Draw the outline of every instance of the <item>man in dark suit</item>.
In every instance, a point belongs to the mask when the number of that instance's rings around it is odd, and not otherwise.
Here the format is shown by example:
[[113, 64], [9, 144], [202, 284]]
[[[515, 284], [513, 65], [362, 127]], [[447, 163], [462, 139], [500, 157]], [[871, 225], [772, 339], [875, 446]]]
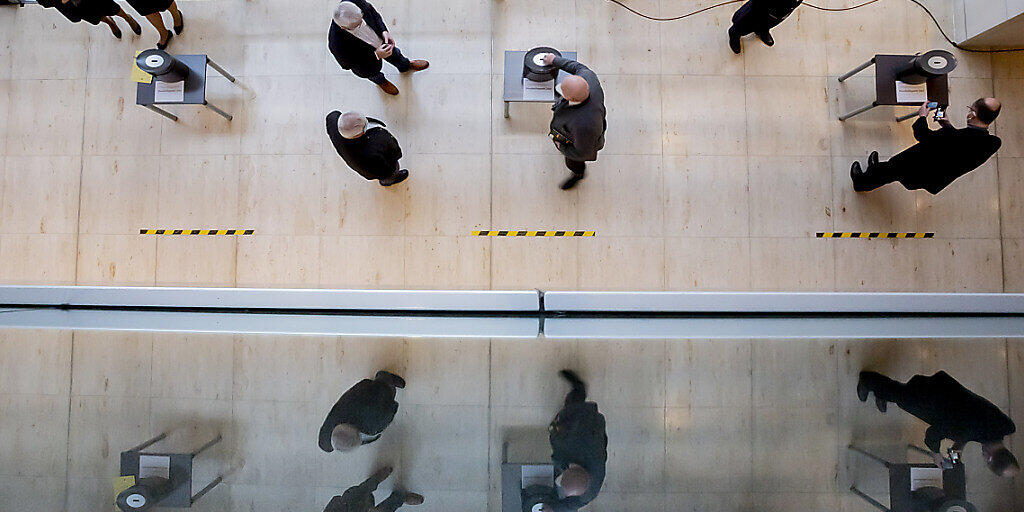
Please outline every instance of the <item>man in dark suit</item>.
[[361, 484], [347, 489], [343, 495], [333, 497], [325, 508], [323, 512], [393, 512], [403, 505], [418, 505], [424, 502], [424, 496], [414, 493], [395, 490], [382, 502], [375, 506], [373, 493], [380, 484], [391, 475], [393, 469], [389, 467], [384, 467]]
[[586, 401], [586, 385], [572, 370], [561, 370], [560, 375], [571, 384], [572, 388], [566, 397], [564, 405], [549, 426], [549, 439], [552, 449], [552, 461], [554, 465], [556, 488], [559, 500], [552, 505], [545, 505], [544, 510], [548, 512], [574, 511], [588, 504], [598, 495], [604, 481], [607, 457], [607, 439], [605, 418], [598, 410], [597, 403]]
[[378, 371], [373, 380], [363, 379], [343, 394], [329, 412], [320, 430], [318, 442], [320, 448], [325, 452], [340, 451], [350, 451], [361, 445], [371, 443], [379, 439], [383, 431], [392, 421], [400, 405], [395, 401], [396, 389], [405, 388], [405, 381], [397, 375], [386, 371]]
[[604, 136], [607, 125], [603, 90], [596, 74], [586, 66], [578, 62], [549, 54], [544, 54], [543, 61], [546, 65], [553, 65], [573, 75], [566, 78], [555, 87], [560, 97], [552, 108], [554, 113], [550, 126], [550, 134], [555, 145], [564, 156], [567, 168], [572, 172], [572, 176], [560, 185], [563, 190], [571, 189], [584, 178], [587, 161], [596, 161], [598, 152], [604, 147]]
[[749, 0], [737, 10], [732, 19], [732, 25], [729, 30], [729, 45], [734, 53], [740, 54], [742, 50], [740, 38], [752, 33], [755, 34], [769, 47], [774, 45], [774, 40], [769, 31], [781, 23], [794, 11], [799, 7], [803, 0]]
[[931, 376], [916, 375], [904, 384], [875, 372], [860, 372], [857, 390], [859, 400], [865, 402], [872, 391], [875, 395], [876, 405], [883, 414], [889, 402], [895, 403], [902, 409], [929, 424], [925, 437], [925, 444], [933, 453], [936, 464], [942, 467], [945, 463], [941, 451], [941, 440], [948, 439], [954, 441], [951, 450], [958, 458], [966, 443], [974, 441], [981, 443], [983, 455], [990, 470], [999, 476], [1012, 477], [1018, 473], [1020, 467], [1014, 456], [1003, 444], [1004, 437], [1015, 432], [1015, 426], [1012, 420], [990, 402], [968, 390], [945, 372], [941, 371]]
[[[327, 132], [336, 150], [349, 167], [368, 180], [378, 180], [382, 186], [390, 186], [404, 181], [409, 175], [408, 170], [399, 168], [399, 161], [402, 156], [402, 151], [393, 135], [387, 131], [383, 123], [373, 119], [369, 119], [357, 112], [348, 112], [344, 114], [333, 110], [327, 117], [326, 122]], [[367, 129], [370, 122], [378, 125]]]
[[851, 178], [856, 192], [866, 192], [898, 180], [908, 190], [924, 189], [933, 194], [937, 194], [955, 180], [982, 165], [1001, 148], [1001, 140], [988, 132], [989, 125], [997, 118], [1001, 108], [1000, 102], [994, 98], [981, 98], [968, 106], [967, 128], [956, 130], [948, 120], [940, 120], [941, 129], [931, 130], [928, 126], [927, 116], [929, 111], [927, 102], [921, 106], [918, 117], [913, 126], [913, 133], [918, 143], [885, 162], [880, 162], [878, 152], [869, 154], [867, 170], [862, 170], [860, 162], [853, 162], [851, 169]]
[[382, 60], [386, 60], [397, 68], [398, 72], [419, 71], [426, 69], [430, 64], [425, 60], [415, 60], [411, 61], [402, 55], [379, 13], [365, 0], [346, 0], [339, 3], [335, 11], [329, 34], [329, 49], [341, 67], [353, 71], [357, 76], [368, 79], [379, 85], [384, 92], [393, 95], [399, 94], [397, 87], [385, 78], [382, 72]]

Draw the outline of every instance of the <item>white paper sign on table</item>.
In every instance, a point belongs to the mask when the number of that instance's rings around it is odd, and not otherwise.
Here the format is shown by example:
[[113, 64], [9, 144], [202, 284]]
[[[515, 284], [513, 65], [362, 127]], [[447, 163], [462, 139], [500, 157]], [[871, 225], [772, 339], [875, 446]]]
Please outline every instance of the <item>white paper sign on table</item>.
[[185, 81], [173, 82], [169, 82], [155, 81], [154, 98], [154, 102], [160, 103], [163, 102], [184, 102], [184, 91]]
[[896, 85], [896, 99], [898, 103], [909, 103], [920, 104], [927, 101], [927, 83], [917, 84], [908, 84], [897, 80]]

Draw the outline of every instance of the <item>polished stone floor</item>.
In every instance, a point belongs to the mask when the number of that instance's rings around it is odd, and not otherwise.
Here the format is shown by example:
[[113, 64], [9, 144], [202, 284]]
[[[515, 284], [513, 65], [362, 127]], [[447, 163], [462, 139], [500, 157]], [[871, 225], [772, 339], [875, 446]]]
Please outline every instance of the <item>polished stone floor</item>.
[[[227, 482], [195, 505], [198, 511], [268, 512], [321, 510], [332, 495], [361, 481], [381, 463], [395, 464], [397, 481], [423, 493], [428, 501], [416, 511], [498, 512], [502, 444], [511, 440], [517, 460], [543, 461], [547, 456], [545, 429], [568, 388], [555, 374], [562, 367], [576, 368], [590, 382], [590, 395], [607, 417], [609, 441], [608, 474], [602, 494], [586, 510], [626, 512], [752, 512], [815, 511], [868, 512], [873, 509], [846, 492], [851, 482], [877, 493], [881, 469], [845, 452], [851, 442], [877, 450], [923, 439], [924, 424], [893, 408], [886, 416], [855, 398], [856, 375], [863, 367], [883, 371], [899, 379], [943, 369], [1020, 420], [1024, 415], [1024, 343], [1000, 340], [862, 341], [592, 341], [406, 340], [45, 331], [1, 331], [0, 336], [0, 499], [5, 511], [107, 511], [119, 452], [170, 428], [178, 446], [198, 445], [220, 430], [225, 440], [203, 459], [199, 480], [210, 480], [219, 470], [230, 470]], [[400, 413], [380, 441], [350, 455], [320, 453], [315, 438], [323, 417], [343, 390], [384, 367], [404, 375], [409, 386], [399, 393]], [[1008, 512], [1024, 506], [1024, 485], [992, 476], [983, 466], [977, 444], [966, 450], [970, 498], [985, 512]]]
[[[447, 0], [380, 0], [376, 2], [404, 52], [433, 62], [427, 72], [395, 78], [403, 94], [393, 98], [338, 68], [325, 48], [331, 0], [237, 0], [181, 0], [187, 30], [171, 42], [172, 53], [206, 53], [240, 77], [236, 84], [212, 77], [209, 99], [236, 115], [231, 124], [204, 109], [181, 107], [177, 125], [133, 104], [135, 85], [128, 79], [131, 56], [155, 41], [153, 29], [117, 42], [104, 27], [70, 25], [56, 13], [34, 7], [0, 9], [0, 282], [29, 283], [307, 287], [521, 289], [1024, 291], [1024, 116], [1024, 56], [962, 54], [952, 80], [952, 116], [961, 125], [967, 101], [994, 93], [1006, 106], [994, 129], [1004, 143], [998, 157], [935, 197], [890, 186], [871, 194], [852, 193], [848, 178], [849, 163], [875, 149], [889, 155], [912, 143], [910, 126], [892, 123], [892, 108], [882, 108], [840, 124], [835, 115], [867, 98], [869, 74], [840, 85], [834, 77], [879, 52], [910, 52], [947, 47], [921, 11], [904, 0], [884, 0], [855, 12], [829, 13], [803, 8], [777, 30], [774, 49], [748, 39], [741, 57], [727, 50], [725, 33], [733, 8], [720, 8], [687, 20], [656, 24], [599, 0]], [[501, 117], [502, 51], [543, 44], [574, 50], [601, 76], [608, 99], [608, 142], [585, 183], [570, 193], [556, 187], [568, 173], [546, 135], [550, 113], [545, 105], [514, 104], [510, 121]], [[412, 179], [389, 190], [364, 181], [344, 166], [324, 134], [323, 117], [332, 109], [358, 109], [386, 121], [402, 144]], [[599, 235], [588, 239], [484, 239], [468, 236], [475, 229], [586, 229]], [[814, 231], [935, 231], [935, 241], [833, 241], [814, 239]], [[140, 237], [141, 228], [229, 228], [255, 228], [256, 237]], [[703, 0], [631, 0], [628, 4], [653, 14], [678, 14], [706, 4]], [[946, 1], [928, 0], [944, 24], [953, 24]]]

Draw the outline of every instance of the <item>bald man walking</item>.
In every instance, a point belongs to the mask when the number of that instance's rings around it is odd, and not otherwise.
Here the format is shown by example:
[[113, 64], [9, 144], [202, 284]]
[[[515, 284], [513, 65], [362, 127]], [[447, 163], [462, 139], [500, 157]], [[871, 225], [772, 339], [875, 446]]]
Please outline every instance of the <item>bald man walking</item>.
[[564, 405], [549, 426], [549, 439], [552, 449], [552, 461], [554, 465], [556, 488], [559, 500], [543, 509], [547, 512], [574, 511], [586, 505], [596, 498], [603, 484], [607, 455], [607, 439], [605, 418], [598, 410], [597, 403], [586, 400], [586, 384], [571, 370], [562, 370], [559, 375], [573, 386], [565, 399]]
[[383, 122], [367, 117], [357, 112], [345, 112], [333, 111], [327, 116], [326, 127], [329, 137], [338, 153], [349, 167], [368, 180], [378, 180], [382, 186], [390, 186], [401, 182], [408, 178], [409, 170], [399, 168], [399, 160], [403, 156], [397, 140], [387, 129]]
[[351, 70], [359, 77], [368, 79], [375, 83], [386, 93], [392, 95], [400, 94], [398, 88], [384, 77], [382, 71], [382, 60], [388, 60], [400, 73], [420, 71], [429, 68], [429, 62], [425, 60], [409, 60], [399, 51], [380, 14], [365, 0], [344, 0], [336, 7], [329, 34], [329, 49], [342, 69]]
[[604, 147], [604, 136], [607, 126], [603, 90], [596, 74], [586, 66], [578, 62], [550, 54], [544, 54], [543, 61], [546, 65], [553, 65], [573, 75], [566, 78], [555, 88], [560, 97], [552, 108], [554, 113], [550, 126], [550, 135], [557, 148], [565, 157], [566, 166], [572, 173], [571, 177], [561, 184], [561, 189], [570, 190], [585, 177], [586, 161], [596, 161], [598, 152]]

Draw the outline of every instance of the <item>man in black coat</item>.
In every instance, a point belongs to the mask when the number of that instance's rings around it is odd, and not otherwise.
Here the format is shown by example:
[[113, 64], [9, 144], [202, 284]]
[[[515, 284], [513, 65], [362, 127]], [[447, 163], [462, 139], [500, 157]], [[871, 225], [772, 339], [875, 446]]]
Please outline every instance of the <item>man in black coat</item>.
[[604, 136], [607, 125], [603, 90], [596, 74], [586, 66], [578, 62], [549, 54], [544, 54], [543, 61], [546, 65], [553, 65], [573, 75], [566, 78], [555, 87], [560, 97], [552, 108], [554, 113], [550, 126], [550, 135], [558, 150], [564, 155], [567, 168], [572, 172], [572, 176], [560, 185], [563, 190], [571, 189], [584, 178], [587, 161], [596, 161], [598, 152], [604, 147]]
[[921, 106], [918, 117], [913, 126], [913, 134], [919, 143], [896, 155], [886, 162], [880, 162], [878, 152], [869, 154], [867, 170], [862, 170], [860, 162], [853, 162], [851, 169], [851, 178], [856, 192], [866, 192], [896, 181], [909, 190], [924, 189], [933, 194], [937, 194], [955, 180], [982, 165], [1001, 148], [1001, 140], [988, 132], [989, 126], [997, 117], [1002, 106], [996, 98], [981, 98], [968, 106], [967, 127], [963, 129], [956, 129], [945, 119], [939, 121], [941, 129], [931, 130], [928, 126], [927, 116], [929, 111], [927, 103]]
[[870, 392], [874, 392], [878, 409], [884, 413], [887, 409], [888, 402], [896, 403], [900, 408], [929, 424], [925, 437], [925, 444], [933, 453], [936, 464], [941, 467], [945, 464], [941, 451], [941, 440], [948, 439], [954, 441], [951, 450], [958, 458], [966, 443], [974, 441], [982, 444], [982, 451], [989, 469], [998, 475], [1006, 477], [1015, 476], [1020, 468], [1014, 456], [1003, 444], [1004, 437], [1015, 432], [1015, 423], [992, 403], [968, 390], [943, 370], [931, 376], [916, 375], [904, 384], [875, 372], [860, 372], [857, 388], [858, 397], [862, 402], [866, 401]]
[[318, 441], [319, 446], [324, 452], [341, 451], [350, 451], [361, 445], [371, 443], [379, 439], [383, 431], [392, 421], [400, 405], [395, 401], [396, 389], [405, 388], [405, 381], [397, 375], [386, 371], [378, 371], [373, 380], [363, 379], [343, 394], [329, 412], [320, 430]]
[[397, 87], [385, 78], [382, 72], [382, 60], [386, 60], [397, 68], [398, 72], [419, 71], [426, 69], [430, 64], [425, 60], [409, 60], [399, 51], [380, 14], [365, 0], [346, 0], [339, 3], [335, 11], [329, 34], [329, 49], [343, 69], [352, 70], [357, 76], [368, 79], [379, 85], [384, 92], [393, 95], [399, 94]]
[[559, 500], [552, 505], [545, 505], [544, 510], [548, 512], [574, 511], [588, 504], [598, 495], [604, 481], [607, 457], [607, 439], [605, 418], [598, 410], [597, 403], [586, 401], [586, 385], [572, 370], [562, 370], [559, 374], [571, 384], [572, 390], [567, 394], [564, 405], [549, 426], [549, 439], [552, 449], [552, 461], [554, 465], [556, 488]]
[[394, 490], [384, 501], [375, 506], [373, 493], [382, 482], [390, 476], [393, 470], [391, 467], [384, 467], [361, 484], [347, 489], [343, 495], [333, 497], [325, 508], [323, 512], [393, 512], [403, 505], [418, 505], [424, 502], [423, 496], [415, 493]]
[[[361, 114], [354, 112], [341, 113], [333, 110], [327, 117], [326, 122], [327, 132], [336, 150], [349, 167], [368, 180], [378, 180], [382, 186], [389, 186], [404, 181], [409, 175], [408, 170], [399, 168], [399, 161], [402, 156], [402, 151], [393, 135], [387, 131], [383, 123], [374, 119], [369, 119]], [[366, 129], [370, 122], [379, 125]]]
[[732, 19], [732, 25], [729, 30], [729, 45], [734, 53], [740, 54], [742, 50], [740, 38], [752, 33], [756, 35], [769, 47], [774, 45], [774, 40], [769, 31], [781, 23], [794, 11], [799, 7], [803, 0], [749, 0], [737, 10]]

